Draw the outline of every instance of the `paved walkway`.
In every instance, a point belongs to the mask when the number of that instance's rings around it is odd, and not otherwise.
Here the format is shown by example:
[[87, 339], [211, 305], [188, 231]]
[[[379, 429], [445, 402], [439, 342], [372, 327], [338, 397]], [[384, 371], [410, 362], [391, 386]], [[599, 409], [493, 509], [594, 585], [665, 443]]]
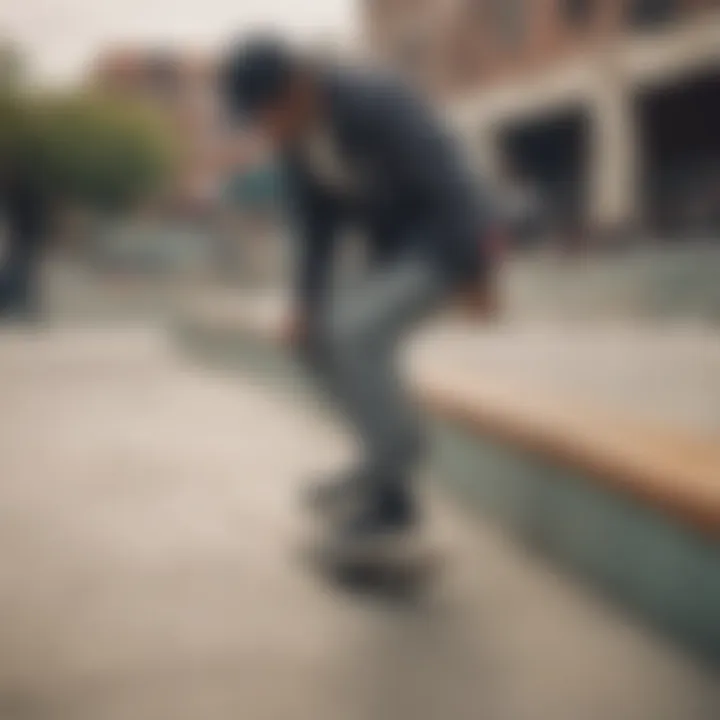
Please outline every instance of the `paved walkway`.
[[712, 720], [720, 715], [720, 699], [710, 674], [518, 548], [512, 542], [435, 498], [432, 504], [430, 531], [453, 560], [426, 602], [413, 606], [343, 595], [304, 570], [294, 554], [306, 530], [295, 506], [298, 478], [344, 457], [343, 443], [324, 422], [253, 382], [206, 373], [178, 357], [160, 334], [148, 329], [103, 331], [57, 329], [43, 335], [0, 334], [0, 716], [9, 720], [376, 720]]

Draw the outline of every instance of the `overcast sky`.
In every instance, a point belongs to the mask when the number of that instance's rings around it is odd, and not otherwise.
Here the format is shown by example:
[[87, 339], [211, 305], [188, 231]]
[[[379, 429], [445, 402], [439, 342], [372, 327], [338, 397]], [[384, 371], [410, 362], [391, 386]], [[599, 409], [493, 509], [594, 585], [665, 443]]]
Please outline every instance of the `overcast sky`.
[[88, 60], [103, 46], [114, 41], [185, 44], [201, 48], [210, 47], [244, 29], [277, 27], [297, 38], [352, 37], [355, 26], [353, 10], [356, 0], [0, 0], [0, 39], [10, 39], [20, 44], [30, 58], [34, 71], [50, 81], [60, 82], [77, 77]]

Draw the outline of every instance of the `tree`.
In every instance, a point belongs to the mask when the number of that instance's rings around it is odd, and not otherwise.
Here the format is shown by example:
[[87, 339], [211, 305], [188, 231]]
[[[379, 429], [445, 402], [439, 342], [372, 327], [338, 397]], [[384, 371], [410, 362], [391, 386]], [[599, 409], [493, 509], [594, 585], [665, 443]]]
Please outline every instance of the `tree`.
[[22, 54], [16, 46], [7, 42], [0, 42], [0, 92], [21, 87], [24, 77], [25, 65]]
[[103, 211], [122, 211], [161, 190], [174, 168], [175, 151], [172, 135], [161, 119], [145, 107], [91, 93], [47, 95], [29, 95], [7, 89], [0, 93], [0, 163], [18, 166], [32, 173], [34, 180], [51, 196], [57, 200], [86, 206]]
[[49, 183], [61, 196], [105, 210], [124, 210], [161, 188], [173, 168], [174, 150], [171, 135], [162, 121], [145, 108], [103, 97], [87, 95], [43, 99], [32, 108], [32, 140]]

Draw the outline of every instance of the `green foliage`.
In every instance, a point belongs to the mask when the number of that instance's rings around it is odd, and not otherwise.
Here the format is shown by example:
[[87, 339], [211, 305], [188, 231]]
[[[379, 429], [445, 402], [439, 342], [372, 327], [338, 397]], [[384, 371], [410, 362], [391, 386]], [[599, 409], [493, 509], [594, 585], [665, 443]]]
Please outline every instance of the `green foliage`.
[[7, 91], [10, 89], [19, 87], [22, 83], [24, 75], [24, 59], [19, 49], [10, 43], [4, 42], [0, 42], [0, 91]]
[[31, 96], [13, 92], [0, 93], [0, 155], [31, 169], [34, 176], [52, 196], [106, 210], [122, 210], [160, 190], [173, 169], [175, 155], [171, 134], [160, 119], [146, 108], [110, 98], [91, 94]]

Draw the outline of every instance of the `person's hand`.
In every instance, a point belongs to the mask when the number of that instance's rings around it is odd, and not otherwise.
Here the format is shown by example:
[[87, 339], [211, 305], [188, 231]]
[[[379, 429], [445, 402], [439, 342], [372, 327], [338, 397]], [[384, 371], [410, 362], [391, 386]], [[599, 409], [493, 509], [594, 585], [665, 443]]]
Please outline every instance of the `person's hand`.
[[308, 333], [308, 323], [305, 315], [301, 312], [293, 312], [284, 321], [281, 331], [281, 340], [283, 344], [293, 349], [300, 347], [305, 343]]
[[462, 289], [458, 295], [458, 305], [464, 317], [475, 322], [488, 322], [497, 319], [500, 312], [500, 296], [499, 283], [500, 269], [509, 244], [509, 238], [503, 228], [496, 228], [491, 230], [485, 240], [488, 263], [488, 267], [481, 278]]
[[491, 321], [497, 318], [499, 311], [499, 305], [498, 292], [495, 283], [486, 282], [462, 290], [458, 298], [458, 305], [464, 317], [475, 322], [480, 322]]

